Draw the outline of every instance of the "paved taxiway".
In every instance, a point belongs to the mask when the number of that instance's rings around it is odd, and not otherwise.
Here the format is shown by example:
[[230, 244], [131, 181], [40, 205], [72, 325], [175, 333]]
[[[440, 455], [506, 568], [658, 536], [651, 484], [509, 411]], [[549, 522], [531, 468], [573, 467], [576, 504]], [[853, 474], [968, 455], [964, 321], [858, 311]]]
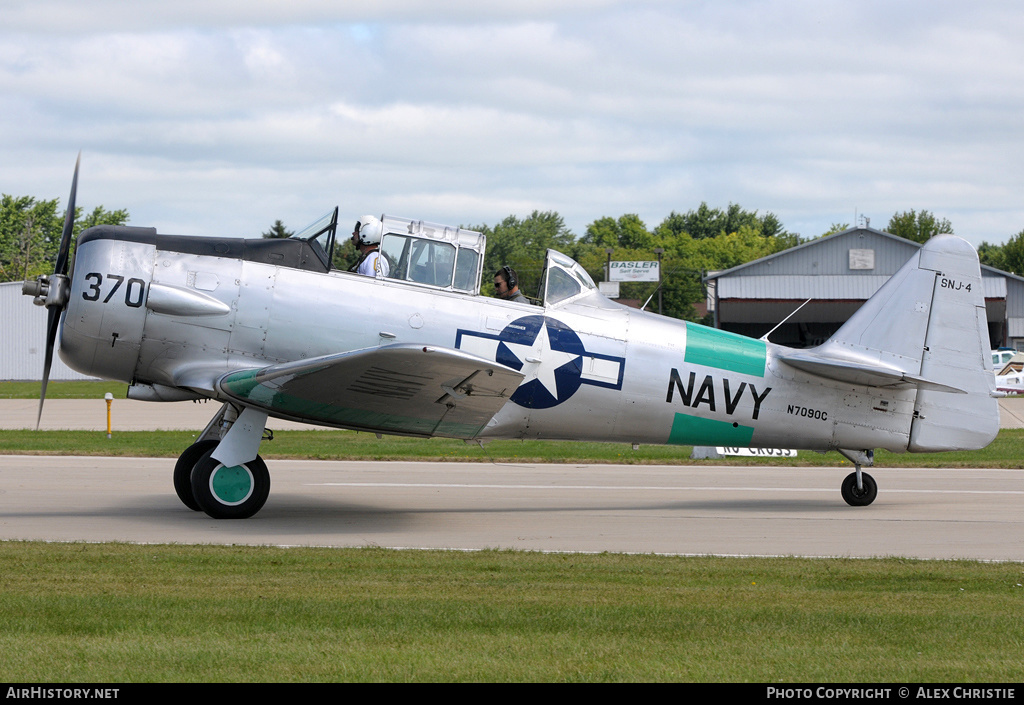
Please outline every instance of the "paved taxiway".
[[182, 506], [170, 486], [174, 459], [23, 456], [0, 456], [0, 539], [386, 547], [467, 549], [498, 548], [561, 551], [653, 552], [683, 554], [952, 558], [1024, 561], [1024, 470], [874, 469], [881, 490], [873, 506], [855, 509], [843, 503], [837, 486], [849, 468], [737, 468], [731, 467], [526, 465], [467, 463], [401, 463], [271, 460], [272, 488], [266, 507], [251, 520], [216, 521]]
[[[953, 558], [1024, 561], [1024, 470], [870, 469], [880, 487], [877, 501], [867, 508], [849, 508], [841, 498], [838, 485], [851, 468], [751, 468], [679, 466], [596, 466], [271, 460], [272, 491], [266, 506], [253, 519], [219, 522], [183, 507], [170, 484], [174, 459], [25, 456], [0, 456], [0, 539], [297, 545], [475, 549], [498, 548], [562, 551], [657, 552], [687, 554]], [[158, 404], [115, 399], [112, 412], [114, 430], [201, 429], [217, 409], [214, 404]], [[106, 407], [103, 400], [47, 400], [42, 428], [106, 430]], [[0, 400], [0, 428], [34, 427], [38, 402], [31, 400]], [[1004, 428], [1024, 422], [1024, 399], [1000, 400]], [[274, 420], [274, 430], [293, 426]]]

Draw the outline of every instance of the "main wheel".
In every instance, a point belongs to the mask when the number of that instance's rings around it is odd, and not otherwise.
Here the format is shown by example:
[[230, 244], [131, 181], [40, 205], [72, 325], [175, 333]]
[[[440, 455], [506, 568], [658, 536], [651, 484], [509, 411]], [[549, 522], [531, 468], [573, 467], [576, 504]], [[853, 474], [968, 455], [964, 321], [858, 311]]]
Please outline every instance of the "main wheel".
[[179, 457], [174, 469], [173, 478], [174, 487], [177, 495], [187, 508], [200, 512], [201, 508], [194, 498], [191, 482], [191, 476], [194, 466], [203, 455], [217, 446], [219, 441], [208, 439], [191, 444]]
[[191, 485], [195, 500], [203, 511], [215, 519], [238, 519], [250, 517], [259, 511], [267, 500], [270, 489], [270, 476], [264, 461], [258, 455], [254, 460], [238, 465], [228, 467], [212, 457], [214, 450], [210, 449], [196, 462], [191, 475]]
[[857, 473], [852, 473], [845, 478], [841, 486], [841, 492], [844, 500], [851, 506], [866, 506], [871, 504], [876, 498], [878, 489], [877, 484], [870, 474], [862, 472], [862, 488], [858, 490], [857, 483]]

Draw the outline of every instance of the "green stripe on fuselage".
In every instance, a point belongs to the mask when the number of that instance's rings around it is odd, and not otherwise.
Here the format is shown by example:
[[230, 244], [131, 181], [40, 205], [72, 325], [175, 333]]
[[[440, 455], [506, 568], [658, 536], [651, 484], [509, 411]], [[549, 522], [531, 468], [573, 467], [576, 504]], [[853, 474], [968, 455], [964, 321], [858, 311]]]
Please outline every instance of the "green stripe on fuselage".
[[763, 377], [765, 373], [766, 359], [766, 342], [732, 333], [688, 323], [684, 361], [689, 363]]
[[754, 429], [750, 427], [723, 421], [708, 419], [681, 413], [676, 413], [667, 443], [671, 445], [687, 445], [743, 447], [750, 447]]

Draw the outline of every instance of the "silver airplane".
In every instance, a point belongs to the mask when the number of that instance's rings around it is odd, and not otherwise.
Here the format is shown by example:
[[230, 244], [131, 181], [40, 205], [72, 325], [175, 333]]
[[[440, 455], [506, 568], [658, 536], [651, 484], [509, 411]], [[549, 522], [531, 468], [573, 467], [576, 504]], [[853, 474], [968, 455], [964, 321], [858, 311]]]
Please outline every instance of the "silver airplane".
[[128, 383], [128, 397], [159, 402], [211, 399], [223, 402], [212, 421], [177, 460], [172, 482], [183, 504], [217, 518], [246, 518], [260, 510], [270, 493], [270, 474], [258, 453], [269, 417], [384, 434], [484, 440], [500, 438], [837, 450], [856, 466], [841, 484], [841, 495], [852, 506], [869, 505], [877, 495], [877, 482], [861, 468], [872, 463], [873, 451], [927, 452], [983, 448], [998, 434], [999, 422], [979, 263], [972, 245], [946, 234], [932, 238], [828, 341], [814, 349], [794, 349], [622, 306], [604, 297], [579, 263], [556, 251], [548, 250], [538, 306], [480, 296], [485, 237], [474, 231], [389, 216], [375, 219], [386, 271], [369, 277], [332, 268], [338, 209], [289, 239], [241, 239], [163, 235], [150, 228], [99, 225], [80, 234], [71, 267], [69, 254], [78, 170], [77, 164], [55, 272], [24, 284], [24, 291], [49, 310], [41, 415], [57, 329], [62, 360], [84, 374]]

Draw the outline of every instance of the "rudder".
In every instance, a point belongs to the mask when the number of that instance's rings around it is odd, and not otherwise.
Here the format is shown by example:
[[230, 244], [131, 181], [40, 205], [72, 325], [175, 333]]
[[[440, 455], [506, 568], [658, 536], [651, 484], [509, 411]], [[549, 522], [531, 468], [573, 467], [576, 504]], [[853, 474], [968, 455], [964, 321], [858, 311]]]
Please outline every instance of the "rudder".
[[935, 272], [928, 327], [922, 358], [921, 376], [965, 390], [968, 394], [952, 394], [926, 389], [918, 391], [908, 448], [912, 452], [982, 449], [994, 439], [999, 429], [998, 403], [994, 396], [995, 380], [987, 364], [990, 348], [983, 286], [977, 253], [969, 243], [955, 236], [944, 235], [931, 238], [920, 252], [920, 270]]

